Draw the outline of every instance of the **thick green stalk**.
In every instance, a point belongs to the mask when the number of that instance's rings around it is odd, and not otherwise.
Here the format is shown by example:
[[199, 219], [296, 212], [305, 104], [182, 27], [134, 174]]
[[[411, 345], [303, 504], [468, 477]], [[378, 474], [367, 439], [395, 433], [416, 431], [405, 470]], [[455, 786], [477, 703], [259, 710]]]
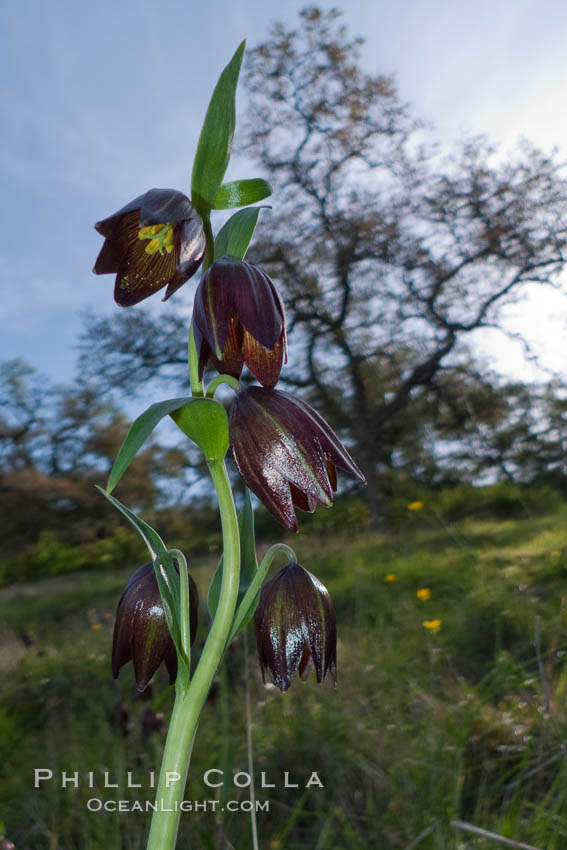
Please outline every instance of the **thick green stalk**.
[[204, 272], [214, 263], [214, 240], [210, 218], [210, 214], [208, 214], [203, 216], [203, 228], [206, 240], [206, 247], [202, 267], [202, 272]]
[[196, 347], [194, 333], [193, 322], [191, 322], [189, 334], [188, 353], [188, 363], [191, 392], [193, 397], [200, 397], [204, 395], [204, 388], [203, 383], [199, 378], [198, 370], [199, 360], [199, 356]]
[[[235, 613], [239, 583], [240, 561], [240, 543], [236, 512], [224, 461], [211, 461], [208, 465], [216, 489], [222, 522], [224, 562], [221, 590], [216, 614], [197, 668], [186, 690], [178, 688], [164, 751], [156, 796], [157, 811], [153, 814], [147, 850], [174, 850], [178, 831], [180, 815], [179, 806], [183, 799], [191, 752], [200, 714], [225, 648]], [[180, 779], [173, 783], [167, 780], [178, 775]]]

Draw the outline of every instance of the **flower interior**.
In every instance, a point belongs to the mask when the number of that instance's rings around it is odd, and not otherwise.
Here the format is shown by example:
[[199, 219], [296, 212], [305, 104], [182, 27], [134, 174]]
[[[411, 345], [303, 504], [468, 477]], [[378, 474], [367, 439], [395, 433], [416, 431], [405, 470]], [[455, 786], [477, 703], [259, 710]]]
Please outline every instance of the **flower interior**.
[[169, 254], [173, 251], [174, 245], [174, 224], [170, 222], [165, 224], [151, 225], [141, 228], [138, 232], [138, 238], [141, 240], [150, 240], [145, 247], [145, 252], [150, 255], [154, 255], [159, 251], [160, 255], [163, 255], [164, 250]]

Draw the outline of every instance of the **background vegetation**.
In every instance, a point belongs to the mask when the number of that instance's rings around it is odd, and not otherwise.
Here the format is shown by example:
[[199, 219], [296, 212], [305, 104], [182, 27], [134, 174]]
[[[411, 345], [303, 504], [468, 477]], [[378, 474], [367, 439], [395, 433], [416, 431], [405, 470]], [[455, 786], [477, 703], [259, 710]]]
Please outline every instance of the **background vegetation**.
[[[256, 789], [259, 800], [271, 800], [270, 812], [258, 815], [261, 848], [493, 848], [496, 843], [457, 829], [450, 822], [462, 821], [544, 850], [560, 850], [567, 841], [567, 786], [565, 750], [566, 652], [567, 507], [547, 500], [542, 514], [506, 486], [485, 491], [445, 492], [397, 519], [398, 530], [385, 536], [360, 528], [360, 505], [346, 502], [337, 506], [338, 528], [314, 527], [297, 548], [301, 561], [326, 581], [335, 603], [339, 622], [338, 688], [298, 682], [285, 695], [261, 682], [251, 634], [249, 663], [255, 781], [264, 772], [277, 789]], [[90, 815], [84, 806], [90, 797], [151, 800], [152, 790], [125, 790], [127, 770], [140, 777], [157, 768], [172, 694], [162, 670], [146, 695], [136, 696], [128, 669], [113, 683], [108, 666], [115, 601], [132, 569], [129, 563], [106, 571], [88, 569], [0, 590], [3, 617], [1, 665], [4, 688], [0, 711], [1, 816], [16, 847], [31, 850], [54, 848], [139, 848], [147, 821], [140, 815]], [[214, 799], [202, 780], [205, 769], [247, 770], [243, 639], [239, 639], [220, 674], [200, 724], [186, 800]], [[181, 834], [192, 848], [250, 847], [249, 814], [199, 812], [185, 815]], [[38, 766], [56, 771], [95, 771], [95, 789], [62, 790], [55, 782], [33, 790], [33, 769]], [[203, 594], [217, 559], [192, 559], [192, 571]], [[120, 778], [121, 790], [102, 788], [104, 770]], [[313, 769], [318, 772], [326, 788], [302, 788]], [[247, 799], [247, 790], [227, 786], [222, 799]], [[282, 789], [285, 770], [300, 789]], [[441, 619], [439, 631], [430, 633], [422, 623]], [[200, 638], [205, 636], [207, 615], [201, 610]], [[416, 596], [424, 588], [431, 590], [429, 600]]]

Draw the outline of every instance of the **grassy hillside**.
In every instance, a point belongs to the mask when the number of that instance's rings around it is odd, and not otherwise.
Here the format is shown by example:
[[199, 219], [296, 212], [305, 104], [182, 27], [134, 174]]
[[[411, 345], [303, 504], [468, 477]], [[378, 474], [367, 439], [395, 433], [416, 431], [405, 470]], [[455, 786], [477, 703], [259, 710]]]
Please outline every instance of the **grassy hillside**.
[[[339, 623], [338, 687], [297, 681], [286, 695], [261, 683], [250, 632], [249, 675], [257, 798], [270, 803], [270, 811], [258, 813], [260, 845], [265, 850], [362, 848], [440, 850], [485, 850], [504, 845], [454, 824], [459, 821], [542, 850], [558, 850], [567, 846], [566, 682], [567, 620], [567, 507], [546, 516], [510, 520], [470, 519], [453, 524], [426, 509], [409, 512], [395, 535], [309, 533], [294, 541], [300, 561], [327, 585], [334, 600]], [[0, 590], [0, 671], [3, 683], [0, 707], [0, 819], [17, 850], [136, 850], [144, 845], [147, 814], [87, 811], [88, 799], [152, 800], [152, 788], [127, 789], [127, 771], [142, 785], [158, 764], [172, 695], [161, 670], [147, 698], [134, 697], [130, 668], [114, 683], [109, 668], [113, 618], [117, 599], [131, 570], [73, 573]], [[195, 747], [186, 800], [247, 800], [249, 790], [232, 786], [233, 770], [247, 771], [243, 639], [231, 651], [204, 712]], [[183, 815], [180, 848], [250, 848], [250, 814], [200, 811]], [[227, 785], [220, 789], [206, 788], [202, 774], [209, 768], [224, 769]], [[204, 597], [213, 560], [194, 564], [192, 572]], [[52, 769], [57, 780], [33, 789], [33, 768]], [[61, 788], [61, 771], [81, 773], [80, 788]], [[314, 770], [325, 787], [303, 787]], [[104, 770], [120, 789], [104, 788]], [[262, 771], [275, 788], [260, 788]], [[284, 788], [284, 772], [299, 788]], [[87, 787], [87, 771], [94, 771], [93, 788]]]

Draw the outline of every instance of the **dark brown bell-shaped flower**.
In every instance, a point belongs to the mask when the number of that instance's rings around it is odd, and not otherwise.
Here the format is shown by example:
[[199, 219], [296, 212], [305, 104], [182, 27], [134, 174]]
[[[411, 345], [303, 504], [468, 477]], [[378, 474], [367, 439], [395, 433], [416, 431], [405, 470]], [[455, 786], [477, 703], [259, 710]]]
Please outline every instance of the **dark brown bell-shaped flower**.
[[199, 358], [199, 371], [201, 379], [207, 364], [210, 360], [218, 371], [239, 379], [244, 363], [262, 385], [272, 387], [277, 383], [286, 351], [286, 336], [284, 308], [276, 288], [268, 276], [260, 269], [246, 262], [223, 257], [205, 271], [196, 292], [193, 315], [194, 332]]
[[265, 671], [268, 670], [275, 684], [283, 691], [289, 688], [298, 670], [302, 678], [306, 679], [314, 665], [319, 684], [324, 680], [328, 671], [336, 684], [336, 617], [329, 593], [316, 577], [299, 564], [292, 562], [283, 567], [263, 586], [254, 618], [256, 638], [262, 674], [265, 682]]
[[93, 269], [95, 274], [116, 273], [114, 296], [116, 303], [122, 306], [133, 306], [166, 286], [164, 302], [193, 275], [201, 263], [205, 252], [205, 237], [201, 218], [183, 193], [169, 189], [151, 189], [128, 204], [114, 214], [94, 225], [96, 230], [106, 238]]
[[[134, 667], [134, 674], [137, 687], [140, 692], [144, 690], [160, 665], [164, 661], [170, 677], [170, 683], [174, 683], [177, 672], [177, 656], [175, 646], [169, 632], [153, 564], [149, 563], [137, 569], [128, 582], [118, 604], [113, 636], [112, 663], [113, 677], [117, 678], [121, 667], [132, 660]], [[191, 645], [194, 641], [197, 628], [198, 592], [194, 580], [189, 575]]]
[[317, 504], [331, 506], [337, 483], [336, 466], [365, 481], [364, 476], [334, 432], [322, 417], [306, 403], [282, 391], [258, 387], [251, 387], [238, 392], [231, 408], [229, 427], [231, 452], [236, 466], [243, 480], [283, 526], [296, 532], [298, 528], [294, 508], [309, 512], [313, 512]]

